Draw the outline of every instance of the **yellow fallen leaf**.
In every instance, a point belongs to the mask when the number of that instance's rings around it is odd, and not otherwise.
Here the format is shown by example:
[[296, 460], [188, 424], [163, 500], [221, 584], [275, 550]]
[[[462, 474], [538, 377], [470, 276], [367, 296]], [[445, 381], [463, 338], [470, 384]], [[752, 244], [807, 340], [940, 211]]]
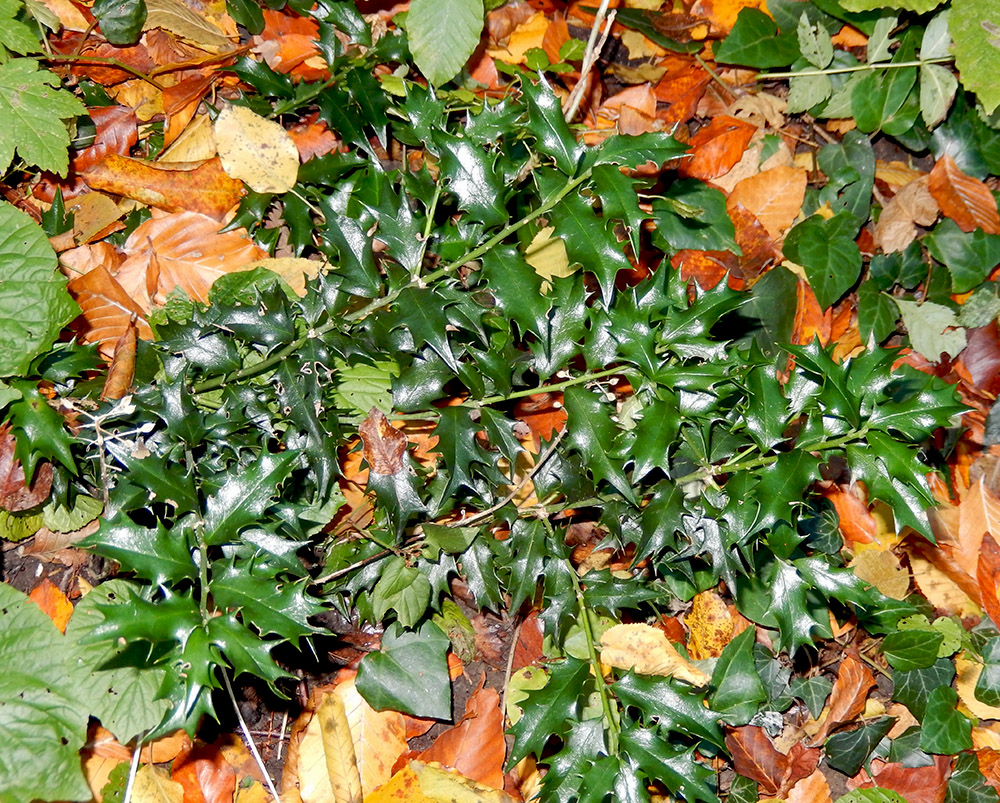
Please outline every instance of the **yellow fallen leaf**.
[[514, 803], [514, 799], [501, 790], [491, 788], [475, 782], [454, 771], [442, 767], [435, 762], [427, 763], [412, 760], [404, 769], [394, 775], [390, 781], [365, 797], [364, 803], [392, 803], [403, 799], [412, 803]]
[[184, 787], [179, 783], [171, 779], [168, 770], [150, 765], [144, 765], [139, 768], [133, 785], [131, 799], [132, 803], [182, 803], [184, 796]]
[[906, 598], [909, 587], [909, 573], [902, 568], [897, 557], [891, 551], [866, 549], [858, 552], [851, 561], [849, 566], [857, 577], [873, 586], [887, 597], [899, 600]]
[[304, 258], [286, 257], [280, 258], [269, 258], [256, 261], [245, 266], [243, 270], [253, 270], [259, 267], [272, 271], [281, 277], [291, 288], [295, 293], [301, 297], [305, 295], [305, 280], [314, 278], [318, 275], [319, 269], [324, 263]]
[[343, 700], [338, 694], [329, 694], [324, 697], [316, 714], [321, 729], [321, 737], [327, 770], [335, 801], [339, 803], [362, 803], [361, 780], [350, 727]]
[[919, 591], [938, 609], [950, 615], [957, 615], [963, 617], [982, 613], [975, 602], [946, 574], [924, 558], [911, 551], [909, 555], [909, 561], [914, 581]]
[[685, 616], [684, 621], [691, 633], [687, 646], [690, 656], [696, 660], [719, 657], [727, 644], [732, 640], [734, 629], [732, 617], [726, 604], [719, 595], [711, 591], [706, 591], [698, 594], [693, 598], [691, 611]]
[[230, 106], [221, 111], [215, 122], [215, 137], [217, 150], [224, 170], [230, 177], [244, 181], [250, 188], [259, 193], [285, 193], [296, 184], [299, 164], [299, 153], [292, 138], [284, 128], [276, 122], [265, 119], [246, 107]]
[[159, 28], [174, 34], [178, 37], [202, 48], [214, 52], [232, 49], [232, 45], [222, 29], [203, 14], [197, 13], [179, 0], [146, 0], [147, 17], [143, 27], [144, 31]]
[[511, 34], [505, 47], [501, 46], [490, 48], [486, 52], [493, 58], [511, 64], [521, 64], [525, 62], [527, 50], [542, 47], [543, 40], [548, 27], [549, 21], [543, 12], [539, 11], [516, 27]]
[[1000, 707], [990, 706], [976, 699], [974, 691], [983, 667], [980, 663], [966, 659], [963, 652], [955, 657], [956, 674], [956, 687], [960, 701], [974, 716], [980, 719], [995, 720], [1000, 719]]
[[532, 240], [525, 253], [525, 259], [528, 263], [543, 280], [541, 290], [543, 294], [547, 294], [551, 288], [551, 279], [570, 276], [576, 271], [570, 265], [564, 241], [558, 237], [553, 237], [554, 227], [547, 227], [540, 230]]
[[646, 624], [620, 624], [610, 628], [601, 636], [601, 662], [622, 669], [632, 669], [641, 674], [665, 676], [671, 676], [697, 686], [705, 686], [710, 682], [710, 676], [692, 664], [677, 652], [667, 639], [663, 631]]
[[198, 114], [191, 120], [180, 135], [160, 155], [158, 159], [159, 163], [188, 162], [196, 162], [208, 160], [216, 156], [217, 152], [213, 125], [207, 114]]

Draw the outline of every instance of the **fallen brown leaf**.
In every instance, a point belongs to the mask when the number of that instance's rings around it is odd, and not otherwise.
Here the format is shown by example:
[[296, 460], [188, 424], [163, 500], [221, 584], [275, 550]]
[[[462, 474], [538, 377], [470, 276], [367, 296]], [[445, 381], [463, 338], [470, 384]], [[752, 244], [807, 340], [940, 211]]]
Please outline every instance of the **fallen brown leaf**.
[[871, 671], [854, 656], [848, 655], [841, 664], [830, 696], [826, 718], [813, 740], [814, 745], [822, 742], [837, 726], [851, 722], [864, 711], [868, 692], [877, 685]]
[[1000, 234], [1000, 218], [996, 200], [985, 183], [962, 172], [949, 154], [944, 154], [938, 160], [930, 172], [928, 186], [930, 193], [938, 203], [944, 215], [954, 220], [963, 231], [970, 232], [978, 228], [990, 234]]

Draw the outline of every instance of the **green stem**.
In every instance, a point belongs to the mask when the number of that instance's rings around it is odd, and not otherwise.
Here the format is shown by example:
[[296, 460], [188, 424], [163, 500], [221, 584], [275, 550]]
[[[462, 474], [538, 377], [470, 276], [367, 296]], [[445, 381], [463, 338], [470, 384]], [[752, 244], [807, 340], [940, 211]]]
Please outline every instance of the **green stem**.
[[308, 92], [300, 97], [292, 98], [277, 105], [268, 117], [273, 118], [294, 110], [318, 97], [323, 92], [335, 84], [339, 78], [338, 76], [332, 76], [328, 80], [315, 86]]
[[[198, 602], [203, 624], [207, 625], [211, 617], [208, 608], [209, 585], [208, 570], [208, 550], [204, 535], [204, 520], [199, 516], [194, 526], [194, 530], [199, 556], [199, 587]], [[193, 453], [190, 447], [185, 447], [185, 455], [188, 470], [194, 473], [194, 462]]]
[[[343, 322], [354, 322], [392, 304], [404, 289], [417, 285], [427, 285], [445, 276], [486, 253], [528, 223], [552, 210], [560, 201], [591, 178], [592, 170], [588, 169], [579, 176], [568, 181], [562, 189], [541, 203], [539, 207], [514, 223], [510, 224], [482, 244], [468, 251], [459, 258], [422, 278], [416, 277], [402, 287], [374, 300], [362, 308], [317, 327], [291, 342], [260, 362], [227, 375], [216, 377], [194, 385], [192, 393], [199, 394], [223, 387], [231, 382], [263, 374], [303, 347], [310, 339], [320, 337], [337, 328]], [[529, 395], [539, 390], [531, 390], [521, 395]]]
[[590, 611], [586, 603], [582, 588], [576, 571], [568, 559], [564, 561], [572, 579], [581, 614], [581, 620], [592, 670], [595, 676], [598, 693], [600, 698], [608, 735], [608, 747], [611, 755], [617, 755], [619, 747], [620, 723], [615, 711], [612, 707], [611, 695], [598, 658]]
[[771, 73], [762, 73], [757, 76], [757, 80], [782, 79], [800, 77], [841, 74], [882, 69], [893, 69], [911, 67], [919, 67], [924, 65], [953, 62], [954, 58], [950, 56], [922, 59], [896, 63], [890, 62], [879, 62], [849, 67], [832, 68]]
[[616, 367], [595, 372], [591, 372], [557, 383], [529, 388], [507, 394], [499, 394], [471, 402], [478, 407], [484, 407], [499, 403], [526, 397], [540, 393], [549, 393], [558, 392], [566, 388], [597, 380], [617, 374], [621, 374], [625, 370], [621, 367]]

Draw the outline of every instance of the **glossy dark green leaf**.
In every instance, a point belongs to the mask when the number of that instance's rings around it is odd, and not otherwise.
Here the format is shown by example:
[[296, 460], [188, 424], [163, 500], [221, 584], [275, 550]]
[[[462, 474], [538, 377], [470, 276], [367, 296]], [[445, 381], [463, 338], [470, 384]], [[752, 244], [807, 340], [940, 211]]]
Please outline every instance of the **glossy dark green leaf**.
[[983, 283], [1000, 260], [1000, 235], [988, 234], [980, 229], [967, 233], [961, 230], [953, 220], [946, 218], [933, 229], [924, 239], [929, 251], [934, 258], [946, 265], [951, 274], [952, 289], [956, 293], [965, 293]]
[[849, 776], [855, 775], [871, 754], [875, 747], [887, 734], [895, 722], [895, 717], [882, 716], [865, 722], [857, 729], [835, 734], [827, 739], [825, 746], [827, 761], [831, 767]]
[[694, 749], [675, 746], [651, 729], [633, 725], [621, 731], [620, 746], [625, 755], [639, 767], [650, 781], [661, 781], [674, 795], [678, 794], [686, 801], [704, 801], [708, 803], [717, 803], [718, 799], [712, 787], [713, 773], [710, 768], [694, 759]]
[[951, 755], [972, 748], [971, 730], [972, 724], [971, 720], [957, 710], [958, 696], [956, 691], [949, 687], [939, 687], [930, 691], [927, 697], [922, 726], [920, 747], [926, 752], [934, 754]]
[[709, 250], [728, 250], [738, 253], [739, 249], [735, 242], [735, 228], [726, 210], [725, 197], [719, 190], [707, 186], [704, 182], [693, 179], [683, 179], [673, 183], [667, 199], [655, 199], [652, 205], [655, 228], [653, 241], [669, 253], [684, 249]]
[[975, 753], [966, 752], [958, 755], [948, 781], [944, 803], [996, 803], [1000, 800], [1000, 796], [995, 788], [987, 783], [980, 769], [978, 759]]
[[566, 176], [574, 176], [578, 163], [584, 152], [565, 120], [561, 103], [543, 76], [539, 76], [538, 84], [526, 77], [521, 80], [521, 89], [528, 108], [529, 117], [526, 128], [535, 138], [535, 147], [543, 154], [552, 157], [558, 169]]
[[455, 137], [445, 138], [440, 134], [436, 140], [440, 145], [440, 168], [446, 181], [445, 186], [455, 197], [460, 209], [472, 215], [473, 219], [487, 226], [503, 225], [509, 217], [504, 204], [506, 189], [504, 178], [495, 171], [496, 156], [488, 153], [474, 143]]
[[705, 741], [720, 747], [725, 743], [717, 713], [703, 704], [703, 695], [692, 691], [687, 687], [670, 678], [638, 675], [630, 672], [613, 684], [614, 692], [624, 705], [636, 707], [641, 713], [644, 721], [657, 721], [665, 730], [674, 730]]
[[[745, 724], [757, 711], [758, 705], [767, 700], [767, 692], [757, 672], [754, 659], [752, 629], [749, 628], [727, 644], [717, 662], [712, 675], [712, 686], [714, 690], [710, 697], [712, 708], [725, 714], [730, 724]], [[733, 721], [733, 716], [740, 721]]]
[[417, 631], [406, 631], [398, 624], [391, 625], [383, 635], [380, 651], [367, 654], [361, 661], [356, 681], [358, 690], [367, 702], [377, 710], [399, 711], [414, 716], [448, 720], [452, 714], [451, 689], [446, 654], [450, 644], [447, 636], [437, 625], [426, 621]]
[[585, 457], [589, 469], [596, 481], [605, 481], [631, 502], [636, 503], [634, 491], [624, 472], [621, 459], [614, 459], [614, 441], [618, 434], [618, 428], [611, 418], [611, 410], [592, 392], [580, 387], [572, 387], [565, 390], [564, 401], [568, 417], [568, 440]]
[[871, 281], [864, 281], [858, 291], [858, 319], [859, 333], [865, 342], [872, 341], [876, 344], [881, 343], [889, 337], [895, 329], [898, 318], [898, 308], [889, 296], [879, 291]]
[[153, 528], [142, 527], [120, 515], [110, 520], [103, 519], [99, 531], [81, 542], [81, 546], [91, 549], [103, 557], [117, 561], [141, 578], [159, 586], [195, 580], [198, 576], [198, 567], [192, 555], [191, 532], [189, 527], [176, 526], [169, 530], [161, 521]]
[[511, 609], [517, 609], [526, 600], [532, 598], [539, 583], [544, 577], [543, 569], [548, 554], [547, 533], [541, 522], [537, 520], [527, 520], [519, 518], [513, 524], [510, 536], [505, 543], [510, 555], [509, 567], [510, 579], [507, 585], [511, 598]]
[[110, 43], [119, 46], [132, 45], [138, 40], [147, 17], [147, 10], [145, 0], [96, 0], [92, 8], [94, 16], [99, 20], [101, 32]]
[[236, 541], [242, 528], [258, 521], [278, 491], [279, 485], [287, 476], [291, 465], [298, 456], [292, 452], [286, 452], [275, 455], [264, 453], [252, 464], [244, 468], [242, 472], [231, 477], [205, 501], [205, 538], [207, 543], [217, 545]]
[[31, 482], [38, 462], [44, 459], [57, 461], [72, 472], [76, 473], [76, 463], [71, 450], [74, 439], [65, 428], [65, 420], [53, 408], [39, 391], [35, 383], [24, 380], [16, 380], [9, 383], [21, 396], [10, 404], [8, 414], [13, 434], [16, 439], [15, 456], [24, 468], [26, 482]]
[[562, 736], [567, 730], [567, 722], [578, 720], [581, 704], [593, 682], [590, 678], [590, 666], [588, 662], [568, 658], [562, 662], [549, 665], [549, 680], [541, 690], [528, 692], [528, 699], [521, 703], [522, 717], [510, 728], [516, 741], [507, 758], [507, 765], [512, 766], [531, 753], [540, 756], [550, 735]]

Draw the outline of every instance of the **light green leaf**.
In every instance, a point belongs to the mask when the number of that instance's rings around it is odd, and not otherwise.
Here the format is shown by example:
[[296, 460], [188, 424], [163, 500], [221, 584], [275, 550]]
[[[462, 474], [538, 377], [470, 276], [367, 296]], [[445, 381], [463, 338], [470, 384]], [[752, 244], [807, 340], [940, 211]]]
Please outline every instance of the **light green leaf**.
[[[42, 229], [27, 215], [6, 202], [0, 202], [0, 376], [24, 375], [32, 359], [52, 345], [63, 326], [80, 313], [66, 289], [66, 281], [57, 270], [57, 258]], [[27, 133], [9, 124], [0, 127], [0, 162], [4, 171], [11, 160], [4, 161], [4, 137], [14, 130], [20, 135]], [[11, 119], [3, 112], [5, 70], [17, 61], [0, 66], [0, 119]], [[54, 130], [51, 115], [43, 121], [33, 122], [46, 131]], [[30, 101], [30, 84], [24, 88], [25, 101]]]
[[787, 110], [789, 114], [799, 113], [807, 110], [822, 102], [831, 96], [833, 89], [831, 79], [826, 75], [808, 75], [790, 78]]
[[867, 55], [867, 63], [875, 63], [888, 60], [891, 56], [890, 47], [896, 40], [890, 35], [898, 23], [898, 16], [884, 16], [877, 20], [868, 42]]
[[414, 568], [407, 566], [403, 557], [395, 556], [383, 565], [380, 579], [372, 593], [373, 612], [376, 619], [381, 620], [390, 610], [395, 612], [400, 623], [406, 627], [412, 627], [423, 615], [430, 601], [431, 587], [427, 577]]
[[844, 10], [852, 12], [860, 12], [873, 10], [881, 8], [889, 8], [914, 11], [920, 13], [928, 12], [940, 5], [945, 0], [842, 0], [840, 5]]
[[40, 44], [37, 37], [26, 24], [16, 19], [16, 15], [23, 5], [19, 0], [0, 0], [0, 44], [9, 50], [22, 55], [40, 50]]
[[830, 35], [821, 24], [813, 24], [804, 11], [799, 20], [797, 31], [799, 46], [803, 57], [816, 68], [823, 69], [828, 66], [833, 57], [833, 47]]
[[386, 412], [393, 409], [393, 400], [391, 388], [391, 378], [400, 373], [399, 365], [393, 361], [376, 361], [372, 364], [363, 362], [353, 365], [335, 358], [334, 365], [341, 380], [334, 392], [333, 397], [338, 406], [366, 414], [374, 407]]
[[0, 130], [0, 172], [6, 172], [12, 163], [15, 151], [26, 164], [65, 175], [68, 168], [68, 149], [70, 142], [67, 129], [59, 121], [85, 114], [86, 110], [82, 102], [69, 92], [59, 88], [59, 78], [48, 70], [38, 70], [38, 62], [32, 59], [14, 59], [0, 66], [0, 118], [4, 123]]
[[923, 119], [928, 128], [932, 128], [939, 124], [945, 117], [951, 105], [958, 87], [958, 80], [952, 71], [943, 65], [935, 64], [928, 64], [920, 67], [920, 108]]
[[[950, 56], [952, 41], [949, 31], [949, 23], [950, 9], [946, 8], [937, 14], [927, 23], [922, 40], [920, 50], [920, 55], [922, 59], [942, 58]], [[895, 17], [892, 23], [895, 24]]]
[[964, 88], [976, 93], [986, 112], [990, 115], [1000, 104], [1000, 82], [996, 79], [1000, 71], [1000, 39], [995, 32], [1000, 26], [1000, 11], [993, 0], [955, 0], [948, 23], [951, 36], [954, 42], [953, 48], [957, 67], [961, 75]]
[[931, 302], [920, 303], [901, 299], [895, 299], [910, 338], [911, 346], [922, 355], [933, 362], [937, 362], [943, 352], [953, 358], [966, 347], [966, 331], [958, 325], [956, 314], [950, 308]]
[[483, 0], [412, 0], [407, 20], [407, 32], [412, 53], [417, 66], [432, 84], [439, 86], [450, 80], [460, 71], [479, 43], [484, 17]]

